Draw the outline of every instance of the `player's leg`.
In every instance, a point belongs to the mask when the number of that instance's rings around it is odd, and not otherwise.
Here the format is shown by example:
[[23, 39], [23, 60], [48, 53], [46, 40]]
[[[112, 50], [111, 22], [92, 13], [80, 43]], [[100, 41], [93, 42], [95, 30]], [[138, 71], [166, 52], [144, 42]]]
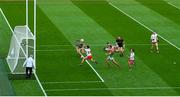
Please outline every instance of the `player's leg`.
[[124, 53], [123, 47], [120, 47], [120, 56], [123, 57]]
[[26, 67], [26, 78], [28, 78], [28, 67]]
[[86, 57], [82, 58], [82, 60], [80, 66], [82, 66], [82, 64], [86, 61]]
[[129, 71], [132, 71], [132, 61], [130, 60], [128, 60], [128, 63]]
[[110, 62], [109, 57], [107, 57], [105, 61], [106, 65], [107, 63], [108, 69], [110, 67], [109, 60]]
[[112, 61], [119, 69], [120, 67], [120, 65], [114, 60], [116, 59], [112, 59]]
[[156, 53], [159, 53], [159, 50], [158, 43], [155, 43], [156, 51]]
[[95, 63], [96, 65], [97, 63], [97, 61], [92, 58], [91, 57], [91, 61]]
[[81, 57], [81, 49], [78, 47], [76, 47], [76, 51]]
[[32, 72], [32, 68], [33, 67], [29, 68], [29, 78], [31, 78]]
[[151, 53], [153, 53], [154, 45], [154, 43], [152, 43], [151, 46]]

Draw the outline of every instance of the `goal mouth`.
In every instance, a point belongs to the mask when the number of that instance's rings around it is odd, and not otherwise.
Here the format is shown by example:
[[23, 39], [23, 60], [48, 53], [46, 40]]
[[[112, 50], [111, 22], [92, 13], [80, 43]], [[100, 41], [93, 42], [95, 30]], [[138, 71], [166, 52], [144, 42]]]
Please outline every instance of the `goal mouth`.
[[23, 67], [26, 61], [26, 60], [29, 56], [30, 55], [34, 56], [35, 47], [34, 46], [34, 42], [35, 38], [33, 34], [30, 30], [28, 26], [16, 26], [14, 29], [13, 34], [11, 40], [10, 48], [9, 51], [8, 55], [6, 59], [9, 67], [12, 74], [23, 74], [25, 73], [25, 69]]

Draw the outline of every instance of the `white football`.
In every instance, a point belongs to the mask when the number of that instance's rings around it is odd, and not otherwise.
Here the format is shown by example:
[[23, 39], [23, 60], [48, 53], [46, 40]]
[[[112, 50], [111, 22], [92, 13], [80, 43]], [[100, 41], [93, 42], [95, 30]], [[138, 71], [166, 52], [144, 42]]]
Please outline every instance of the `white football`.
[[80, 39], [81, 42], [84, 42], [84, 39]]

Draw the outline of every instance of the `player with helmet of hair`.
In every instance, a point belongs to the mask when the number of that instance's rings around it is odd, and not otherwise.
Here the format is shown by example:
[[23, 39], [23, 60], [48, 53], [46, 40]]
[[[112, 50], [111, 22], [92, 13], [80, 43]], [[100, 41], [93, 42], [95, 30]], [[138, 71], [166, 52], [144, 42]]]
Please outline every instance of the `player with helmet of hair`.
[[84, 39], [81, 39], [77, 40], [75, 44], [76, 50], [78, 54], [82, 57], [81, 55], [83, 54], [81, 53], [85, 53], [85, 49], [84, 48], [85, 46]]

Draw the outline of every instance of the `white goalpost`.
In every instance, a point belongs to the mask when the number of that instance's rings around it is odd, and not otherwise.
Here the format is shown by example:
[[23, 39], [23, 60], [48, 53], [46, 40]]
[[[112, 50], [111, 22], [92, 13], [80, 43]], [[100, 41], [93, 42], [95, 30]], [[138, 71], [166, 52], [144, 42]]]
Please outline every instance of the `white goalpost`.
[[[36, 67], [36, 0], [34, 0], [34, 17], [33, 15], [34, 21], [34, 27], [33, 32], [30, 30], [29, 25], [29, 0], [26, 0], [26, 25], [22, 25], [18, 26], [15, 27], [13, 32], [12, 33], [11, 41], [10, 45], [9, 52], [6, 59], [9, 66], [10, 70], [12, 74], [24, 74], [25, 72], [25, 68], [24, 70], [23, 66], [26, 62], [26, 59], [31, 55], [33, 55], [35, 65]], [[35, 70], [34, 71], [35, 73]]]

